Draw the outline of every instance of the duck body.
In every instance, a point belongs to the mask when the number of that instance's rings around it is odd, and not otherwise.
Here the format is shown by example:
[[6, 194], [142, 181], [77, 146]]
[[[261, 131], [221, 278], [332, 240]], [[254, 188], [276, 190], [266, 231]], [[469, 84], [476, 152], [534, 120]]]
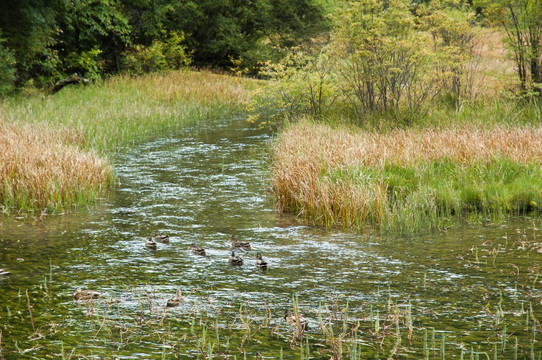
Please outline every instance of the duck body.
[[285, 313], [284, 318], [288, 324], [297, 327], [298, 323], [302, 330], [308, 330], [308, 320], [304, 318], [301, 314], [295, 315], [289, 310], [288, 309]]
[[174, 307], [178, 306], [185, 301], [183, 296], [182, 295], [180, 290], [178, 290], [176, 296], [167, 300], [166, 305], [166, 307]]
[[152, 235], [154, 235], [154, 241], [160, 243], [169, 243], [169, 237], [167, 234], [163, 234], [163, 233], [158, 232]]
[[153, 250], [157, 248], [157, 244], [156, 243], [153, 239], [152, 235], [149, 235], [145, 244], [145, 245], [148, 249], [152, 249]]
[[242, 257], [238, 256], [235, 255], [234, 251], [232, 251], [229, 259], [229, 263], [232, 265], [241, 265], [243, 264], [243, 260]]
[[189, 248], [193, 254], [202, 256], [206, 256], [206, 254], [205, 249], [201, 248], [201, 247], [194, 243], [190, 245]]
[[11, 274], [10, 272], [4, 269], [0, 269], [0, 276], [6, 276]]
[[235, 248], [241, 248], [245, 250], [250, 250], [251, 248], [251, 246], [249, 242], [239, 240], [237, 236], [236, 235], [232, 235], [230, 238], [230, 240], [232, 243], [232, 247]]
[[97, 291], [91, 290], [82, 290], [79, 287], [73, 295], [74, 300], [89, 300], [96, 299], [102, 296], [102, 293]]
[[260, 252], [258, 252], [256, 256], [257, 259], [255, 263], [256, 266], [263, 269], [267, 269], [268, 267], [268, 263], [266, 260], [262, 259], [262, 256]]

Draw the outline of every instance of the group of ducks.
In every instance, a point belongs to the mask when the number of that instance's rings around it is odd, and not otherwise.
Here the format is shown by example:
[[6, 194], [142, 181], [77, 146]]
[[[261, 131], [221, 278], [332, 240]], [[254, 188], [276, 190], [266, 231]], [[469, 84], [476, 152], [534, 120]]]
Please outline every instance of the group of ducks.
[[[157, 243], [169, 243], [169, 236], [158, 232], [147, 236], [145, 246], [150, 249], [153, 250], [157, 248]], [[78, 288], [72, 297], [76, 300], [89, 300], [96, 299], [102, 296], [102, 293], [94, 290], [83, 290]], [[239, 240], [237, 236], [235, 234], [229, 238], [232, 244], [232, 248], [242, 249], [246, 251], [250, 250], [251, 246], [249, 242]], [[178, 291], [175, 297], [168, 299], [166, 303], [167, 308], [180, 305], [184, 300], [180, 291]], [[257, 252], [255, 266], [264, 270], [268, 269], [268, 262], [263, 259], [261, 253]], [[189, 248], [194, 255], [206, 256], [206, 250], [194, 243], [189, 246]], [[233, 249], [228, 262], [232, 265], [242, 265], [244, 261], [242, 257], [236, 255]]]
[[[148, 248], [153, 250], [157, 248], [157, 243], [169, 243], [169, 236], [158, 232], [147, 236], [145, 246]], [[239, 240], [236, 235], [232, 235], [229, 240], [230, 240], [232, 244], [232, 248], [238, 248], [247, 251], [251, 249], [250, 243], [246, 241]], [[242, 257], [238, 255], [236, 255], [234, 250], [232, 250], [231, 255], [228, 262], [232, 265], [241, 265], [245, 262]], [[189, 248], [193, 254], [202, 256], [206, 256], [206, 250], [193, 242], [189, 247]], [[268, 269], [268, 262], [262, 258], [261, 252], [256, 253], [256, 259], [255, 266], [256, 266], [262, 269]]]
[[[303, 330], [308, 330], [308, 321], [298, 313], [294, 314], [288, 309], [283, 317], [288, 324]], [[157, 249], [157, 243], [169, 243], [169, 236], [160, 232], [151, 234], [147, 237], [145, 246], [150, 249]], [[102, 293], [94, 290], [83, 290], [79, 288], [72, 297], [76, 300], [89, 300], [96, 299], [102, 296]], [[251, 250], [251, 246], [249, 242], [239, 240], [236, 235], [232, 235], [229, 240], [231, 241], [233, 249]], [[166, 301], [166, 307], [173, 307], [178, 306], [185, 301], [180, 290], [178, 290], [175, 296]], [[265, 270], [268, 268], [268, 262], [262, 258], [261, 252], [257, 252], [255, 266]], [[206, 256], [206, 250], [194, 243], [188, 247], [194, 255]], [[232, 250], [229, 262], [232, 265], [242, 265], [244, 262], [243, 258], [235, 254], [235, 250]]]

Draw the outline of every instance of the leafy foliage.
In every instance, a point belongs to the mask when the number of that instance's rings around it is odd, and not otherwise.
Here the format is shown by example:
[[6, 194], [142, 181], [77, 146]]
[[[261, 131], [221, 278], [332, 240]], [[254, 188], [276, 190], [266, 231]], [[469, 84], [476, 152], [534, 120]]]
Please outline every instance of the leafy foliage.
[[413, 117], [424, 116], [435, 98], [444, 91], [448, 91], [454, 95], [458, 104], [463, 97], [471, 94], [472, 61], [475, 51], [474, 34], [476, 30], [472, 21], [472, 14], [460, 7], [451, 9], [440, 4], [436, 6], [420, 6], [414, 11], [407, 0], [365, 0], [351, 3], [337, 10], [329, 44], [313, 55], [296, 53], [275, 65], [268, 63], [262, 73], [276, 81], [268, 87], [267, 93], [255, 99], [263, 109], [273, 106], [279, 110], [278, 116], [284, 115], [306, 114], [324, 116], [344, 113], [362, 123], [378, 114], [404, 122], [410, 122]]
[[3, 44], [4, 40], [0, 36], [0, 96], [9, 93], [13, 88], [15, 80], [15, 58], [9, 49], [6, 48]]
[[499, 24], [505, 29], [507, 36], [507, 43], [513, 55], [516, 64], [517, 74], [520, 81], [521, 89], [525, 94], [535, 94], [542, 98], [542, 1], [538, 0], [479, 0], [474, 2], [476, 6], [482, 8], [486, 16]]
[[78, 0], [21, 0], [0, 2], [0, 29], [6, 38], [5, 47], [16, 57], [16, 80], [21, 86], [30, 80], [39, 85], [47, 85], [75, 72], [91, 78], [125, 70], [124, 65], [132, 72], [160, 71], [169, 68], [177, 68], [188, 65], [190, 56], [196, 65], [218, 67], [226, 69], [235, 64], [245, 71], [254, 72], [259, 63], [271, 58], [278, 59], [283, 55], [282, 47], [306, 43], [327, 26], [323, 8], [314, 0], [199, 0]]
[[190, 65], [190, 58], [182, 44], [184, 40], [184, 34], [179, 34], [175, 31], [163, 40], [155, 40], [150, 46], [146, 47], [142, 45], [137, 45], [128, 51], [124, 61], [124, 67], [130, 72], [136, 74], [141, 74], [149, 72], [158, 72], [162, 71], [182, 68]]

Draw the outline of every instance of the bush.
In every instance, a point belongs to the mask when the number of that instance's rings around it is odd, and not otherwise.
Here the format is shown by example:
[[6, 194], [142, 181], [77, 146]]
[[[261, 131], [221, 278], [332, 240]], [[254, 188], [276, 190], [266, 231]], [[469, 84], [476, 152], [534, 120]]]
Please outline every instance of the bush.
[[[264, 110], [271, 108], [278, 110], [275, 115], [290, 117], [297, 114], [322, 116], [342, 114], [355, 119], [360, 125], [371, 119], [389, 118], [396, 122], [410, 123], [413, 119], [426, 115], [434, 99], [446, 90], [458, 100], [469, 94], [470, 82], [465, 79], [473, 74], [473, 69], [466, 65], [472, 60], [474, 31], [468, 13], [462, 18], [462, 10], [450, 11], [444, 8], [420, 8], [420, 15], [415, 16], [407, 0], [366, 0], [350, 3], [338, 12], [329, 43], [319, 54], [310, 55], [297, 52], [277, 64], [268, 64], [264, 67], [263, 75], [274, 80], [269, 86], [265, 94], [256, 97], [257, 105]], [[461, 20], [457, 25], [453, 21], [455, 17]]]
[[127, 71], [136, 74], [142, 74], [152, 72], [157, 72], [180, 69], [190, 65], [190, 54], [187, 53], [185, 46], [181, 44], [184, 40], [184, 33], [171, 32], [164, 40], [155, 40], [150, 46], [146, 47], [142, 45], [136, 45], [128, 51], [124, 61], [124, 65]]
[[3, 44], [3, 39], [0, 38], [0, 96], [8, 93], [12, 91], [14, 86], [15, 79], [16, 63], [15, 58], [12, 52], [7, 48]]

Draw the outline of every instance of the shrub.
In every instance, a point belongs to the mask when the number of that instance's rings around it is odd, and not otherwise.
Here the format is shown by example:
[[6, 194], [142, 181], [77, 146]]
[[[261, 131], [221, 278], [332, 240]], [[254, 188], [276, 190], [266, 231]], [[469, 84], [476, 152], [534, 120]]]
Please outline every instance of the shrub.
[[[316, 54], [312, 55], [297, 51], [277, 64], [265, 64], [263, 75], [275, 80], [268, 87], [264, 95], [254, 98], [261, 109], [276, 109], [276, 115], [290, 117], [297, 114], [305, 114], [320, 116], [341, 113], [357, 120], [360, 124], [366, 122], [368, 118], [389, 117], [396, 121], [411, 122], [413, 118], [425, 116], [434, 99], [444, 90], [452, 91], [458, 99], [468, 93], [466, 77], [474, 73], [467, 63], [472, 59], [474, 31], [467, 15], [459, 24], [454, 24], [455, 12], [441, 8], [425, 8], [416, 19], [408, 1], [402, 0], [365, 0], [350, 3], [338, 12], [329, 44]], [[447, 19], [444, 24], [438, 19]]]
[[184, 33], [171, 32], [164, 40], [155, 40], [150, 46], [146, 47], [142, 45], [136, 45], [129, 51], [125, 58], [124, 63], [126, 70], [135, 74], [142, 74], [152, 72], [159, 72], [169, 70], [181, 69], [190, 65], [190, 57], [182, 43], [184, 40]]
[[10, 50], [3, 45], [3, 39], [0, 38], [0, 96], [8, 93], [13, 90], [15, 79], [15, 64], [16, 64], [14, 55]]

